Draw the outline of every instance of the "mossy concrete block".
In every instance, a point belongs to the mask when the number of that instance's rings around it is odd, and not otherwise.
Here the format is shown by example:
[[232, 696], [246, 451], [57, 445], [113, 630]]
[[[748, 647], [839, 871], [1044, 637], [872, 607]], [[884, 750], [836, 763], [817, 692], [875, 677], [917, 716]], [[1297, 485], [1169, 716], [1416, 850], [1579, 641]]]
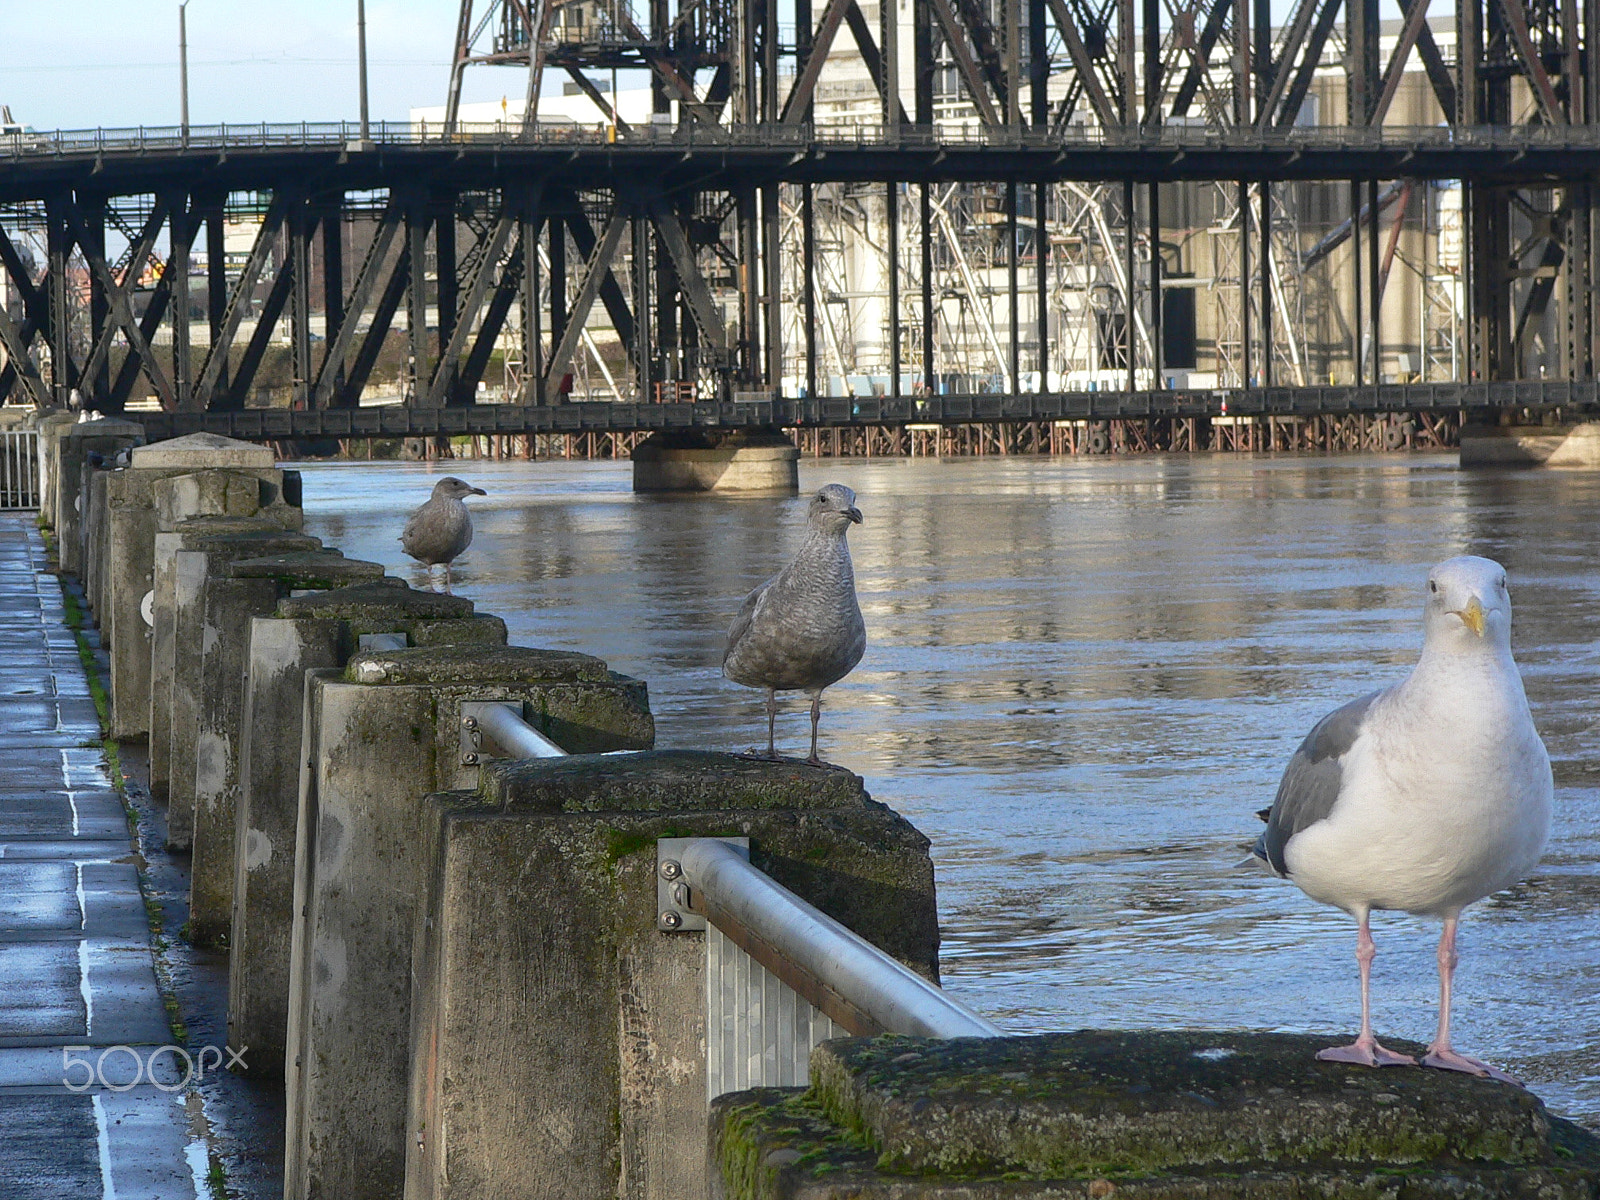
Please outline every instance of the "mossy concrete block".
[[164, 802], [169, 798], [171, 722], [178, 633], [176, 558], [178, 552], [204, 550], [213, 539], [250, 535], [254, 540], [241, 545], [240, 551], [301, 550], [321, 547], [319, 538], [285, 531], [268, 518], [207, 516], [181, 521], [169, 532], [157, 532], [153, 551], [150, 708], [148, 716], [149, 744], [149, 775], [152, 794]]
[[654, 743], [654, 727], [645, 683], [610, 671], [603, 660], [579, 653], [495, 645], [419, 647], [390, 651], [366, 650], [352, 656], [345, 667], [345, 679], [364, 684], [403, 686], [429, 681], [453, 700], [521, 699], [523, 718], [572, 755], [649, 747]]
[[331, 619], [345, 621], [440, 618], [463, 618], [474, 614], [474, 603], [467, 597], [420, 591], [409, 587], [404, 580], [390, 577], [377, 582], [349, 585], [318, 594], [286, 598], [280, 605], [277, 616], [289, 619]]
[[324, 590], [337, 588], [360, 582], [372, 582], [384, 577], [384, 567], [380, 563], [345, 558], [338, 553], [300, 551], [291, 553], [273, 554], [234, 561], [227, 566], [227, 574], [234, 579], [262, 579], [280, 582], [288, 589]]
[[[401, 1191], [404, 1166], [414, 923], [430, 861], [425, 854], [427, 794], [474, 783], [478, 769], [462, 756], [461, 701], [505, 698], [535, 713], [549, 713], [552, 687], [586, 688], [591, 709], [564, 712], [600, 750], [649, 745], [650, 719], [642, 684], [612, 675], [598, 659], [466, 646], [356, 654], [343, 672], [310, 671], [304, 758], [310, 766], [302, 784], [297, 824], [286, 1083], [288, 1113], [285, 1196], [292, 1200], [336, 1195], [343, 1200], [390, 1200]], [[558, 666], [563, 659], [583, 660], [581, 683]]]
[[424, 681], [444, 685], [469, 685], [489, 680], [520, 679], [532, 681], [603, 681], [611, 677], [604, 660], [582, 653], [508, 646], [501, 648], [484, 648], [475, 652], [436, 652], [424, 650], [366, 651], [352, 659], [347, 668], [347, 678], [359, 683], [407, 684]]
[[707, 751], [665, 750], [624, 760], [569, 759], [496, 762], [484, 767], [482, 783], [485, 797], [492, 802], [526, 808], [545, 807], [547, 811], [632, 811], [802, 809], [858, 808], [871, 803], [860, 777], [839, 769], [823, 770], [799, 760], [775, 760]]
[[27, 422], [38, 434], [37, 453], [40, 489], [39, 524], [59, 533], [58, 510], [59, 506], [60, 444], [76, 421], [76, 414], [61, 410], [44, 410], [32, 415]]
[[402, 633], [415, 645], [504, 645], [507, 630], [501, 618], [475, 614], [469, 599], [413, 590], [399, 579], [386, 578], [367, 583], [279, 599], [275, 615], [252, 619], [241, 746], [240, 785], [235, 819], [234, 882], [228, 1005], [229, 1045], [251, 1045], [250, 1073], [277, 1076], [283, 1074], [287, 1033], [292, 909], [306, 672], [339, 668], [356, 652], [361, 634]]
[[725, 1200], [912, 1200], [1087, 1196], [1174, 1200], [1300, 1200], [1305, 1197], [1592, 1197], [1600, 1183], [1600, 1138], [1547, 1114], [1537, 1098], [1520, 1089], [1465, 1075], [1423, 1070], [1376, 1070], [1316, 1062], [1322, 1038], [1250, 1033], [1087, 1031], [1001, 1039], [837, 1039], [814, 1050], [810, 1090], [764, 1089], [721, 1097], [713, 1104], [711, 1146]]
[[[165, 674], [165, 636], [152, 647], [151, 741], [167, 801], [169, 844], [180, 849], [192, 846], [195, 819], [196, 747], [200, 723], [215, 698], [205, 682], [206, 626], [206, 596], [211, 583], [231, 561], [277, 551], [308, 551], [320, 545], [319, 539], [274, 528], [261, 528], [257, 518], [206, 518], [183, 522], [170, 538], [158, 534], [164, 551], [172, 544], [170, 619], [161, 616], [168, 603], [163, 596], [156, 596], [156, 629], [171, 628], [170, 688], [159, 678]], [[166, 717], [157, 721], [157, 706], [165, 704]]]
[[1445, 1158], [1512, 1163], [1536, 1162], [1547, 1154], [1549, 1123], [1538, 1101], [1520, 1088], [1476, 1085], [1469, 1077], [1406, 1072], [1351, 1071], [1316, 1062], [1319, 1039], [1289, 1035], [1086, 1031], [1025, 1038], [936, 1041], [848, 1039], [827, 1044], [813, 1053], [812, 1091], [838, 1125], [867, 1132], [886, 1168], [924, 1172], [1023, 1171], [1031, 1175], [1078, 1174], [1120, 1167], [1144, 1171], [1223, 1163], [1327, 1161], [1403, 1165]]
[[181, 520], [198, 515], [264, 516], [288, 530], [300, 527], [300, 509], [284, 504], [284, 472], [268, 467], [221, 471], [207, 453], [200, 453], [193, 465], [180, 465], [170, 448], [154, 458], [137, 456], [153, 447], [136, 448], [135, 461], [160, 462], [161, 466], [135, 467], [109, 472], [107, 484], [108, 531], [102, 547], [107, 557], [106, 576], [98, 592], [104, 607], [97, 613], [111, 656], [112, 734], [121, 739], [143, 739], [148, 732], [151, 652], [148, 627], [140, 611], [153, 586], [155, 535], [160, 531], [173, 529]]
[[105, 419], [76, 423], [58, 440], [55, 464], [56, 475], [53, 487], [60, 563], [62, 570], [80, 578], [84, 577], [87, 549], [87, 518], [91, 505], [87, 483], [94, 471], [90, 460], [111, 461], [122, 451], [143, 442], [143, 427], [127, 421]]
[[272, 614], [280, 598], [296, 589], [324, 587], [330, 579], [381, 578], [384, 568], [378, 563], [346, 559], [336, 551], [300, 552], [260, 557], [219, 559], [214, 551], [203, 602], [201, 694], [209, 700], [199, 711], [194, 744], [194, 827], [191, 868], [190, 918], [191, 940], [202, 946], [226, 946], [232, 922], [237, 810], [241, 787], [245, 692], [253, 618]]
[[431, 796], [422, 846], [433, 862], [417, 930], [406, 1200], [491, 1196], [676, 1198], [706, 1195], [705, 934], [659, 932], [656, 926], [656, 840], [668, 836], [745, 836], [755, 865], [927, 978], [936, 976], [938, 936], [933, 874], [926, 839], [905, 820], [867, 795], [859, 778], [842, 769], [707, 753], [660, 751], [617, 757], [592, 756], [485, 766], [479, 793]]
[[275, 455], [270, 447], [205, 432], [201, 432], [161, 441], [136, 449], [131, 457], [134, 468], [156, 469], [165, 468], [272, 468], [275, 464]]
[[103, 593], [105, 576], [109, 558], [105, 545], [109, 530], [109, 480], [111, 471], [92, 468], [88, 474], [85, 487], [88, 505], [85, 517], [84, 542], [85, 546], [81, 574], [85, 587], [85, 594], [96, 624], [100, 630], [102, 646], [106, 645], [108, 633]]

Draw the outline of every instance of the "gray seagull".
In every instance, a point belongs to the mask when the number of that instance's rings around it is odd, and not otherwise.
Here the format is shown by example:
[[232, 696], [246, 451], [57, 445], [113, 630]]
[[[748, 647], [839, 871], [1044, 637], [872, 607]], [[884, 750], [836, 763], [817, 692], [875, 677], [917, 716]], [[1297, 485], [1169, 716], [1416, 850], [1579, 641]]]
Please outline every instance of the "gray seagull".
[[1369, 988], [1374, 949], [1368, 913], [1386, 909], [1437, 917], [1444, 923], [1437, 953], [1440, 986], [1439, 1027], [1422, 1065], [1515, 1081], [1485, 1063], [1458, 1053], [1451, 1045], [1450, 1022], [1458, 917], [1464, 907], [1523, 879], [1541, 857], [1550, 824], [1553, 786], [1549, 757], [1533, 723], [1510, 645], [1511, 609], [1503, 567], [1485, 558], [1463, 555], [1437, 565], [1428, 575], [1422, 655], [1409, 677], [1338, 708], [1315, 725], [1288, 764], [1254, 852], [1279, 875], [1290, 879], [1313, 899], [1341, 908], [1357, 919], [1361, 1007], [1361, 1032], [1354, 1043], [1321, 1051], [1318, 1059], [1372, 1066], [1411, 1065], [1416, 1060], [1378, 1044], [1371, 1029]]
[[848, 674], [861, 661], [867, 641], [857, 598], [846, 533], [851, 525], [863, 522], [852, 490], [839, 484], [828, 484], [813, 496], [807, 510], [808, 533], [794, 560], [779, 573], [750, 592], [730, 628], [723, 663], [724, 676], [739, 684], [765, 689], [769, 731], [767, 757], [776, 758], [774, 735], [777, 691], [804, 690], [811, 696], [811, 763], [818, 763], [817, 736], [822, 691]]
[[445, 592], [451, 589], [450, 563], [470, 546], [473, 535], [471, 516], [462, 498], [469, 495], [487, 495], [483, 489], [471, 486], [457, 477], [447, 476], [437, 481], [430, 498], [412, 514], [400, 536], [404, 552], [430, 568], [442, 564], [445, 569]]

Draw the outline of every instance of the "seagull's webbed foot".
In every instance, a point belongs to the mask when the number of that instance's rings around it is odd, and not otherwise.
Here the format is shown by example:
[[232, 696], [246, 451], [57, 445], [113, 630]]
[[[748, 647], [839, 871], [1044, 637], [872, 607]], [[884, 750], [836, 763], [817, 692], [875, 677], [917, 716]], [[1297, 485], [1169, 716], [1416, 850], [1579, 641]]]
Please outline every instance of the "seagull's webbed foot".
[[1396, 1066], [1417, 1066], [1417, 1060], [1411, 1056], [1388, 1050], [1370, 1036], [1360, 1038], [1350, 1045], [1325, 1049], [1318, 1052], [1316, 1056], [1318, 1061], [1345, 1063], [1373, 1067]]
[[1524, 1086], [1521, 1081], [1480, 1060], [1460, 1054], [1448, 1047], [1432, 1046], [1420, 1062], [1423, 1066], [1460, 1072], [1488, 1078], [1520, 1087]]

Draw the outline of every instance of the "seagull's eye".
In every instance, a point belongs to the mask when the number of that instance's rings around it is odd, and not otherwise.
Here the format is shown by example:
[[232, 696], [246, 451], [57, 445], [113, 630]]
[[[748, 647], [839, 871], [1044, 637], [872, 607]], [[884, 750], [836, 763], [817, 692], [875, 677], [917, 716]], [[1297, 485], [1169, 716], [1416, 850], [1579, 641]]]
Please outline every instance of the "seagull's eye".
[[1507, 579], [1503, 576], [1498, 580], [1498, 586], [1503, 590], [1507, 587]]
[[1437, 581], [1431, 580], [1429, 582], [1429, 588], [1431, 593], [1437, 593], [1438, 589]]

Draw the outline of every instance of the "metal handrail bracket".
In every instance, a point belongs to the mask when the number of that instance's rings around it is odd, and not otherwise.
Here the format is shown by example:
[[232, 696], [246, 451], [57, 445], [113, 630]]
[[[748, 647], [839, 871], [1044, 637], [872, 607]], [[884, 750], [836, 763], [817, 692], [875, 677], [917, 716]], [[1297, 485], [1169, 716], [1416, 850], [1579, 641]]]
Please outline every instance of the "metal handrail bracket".
[[518, 759], [567, 757], [566, 751], [530, 725], [524, 718], [522, 702], [505, 700], [482, 701], [463, 701], [460, 706], [460, 760], [462, 765], [470, 766], [482, 761], [485, 738]]
[[[746, 852], [717, 838], [664, 839], [672, 855], [658, 848], [658, 878], [684, 885], [681, 908], [701, 916], [780, 980], [850, 1033], [865, 1036], [889, 1033], [940, 1038], [1002, 1036], [1002, 1031], [858, 935], [786, 889], [747, 861]], [[663, 929], [684, 928], [667, 923], [657, 918]]]

